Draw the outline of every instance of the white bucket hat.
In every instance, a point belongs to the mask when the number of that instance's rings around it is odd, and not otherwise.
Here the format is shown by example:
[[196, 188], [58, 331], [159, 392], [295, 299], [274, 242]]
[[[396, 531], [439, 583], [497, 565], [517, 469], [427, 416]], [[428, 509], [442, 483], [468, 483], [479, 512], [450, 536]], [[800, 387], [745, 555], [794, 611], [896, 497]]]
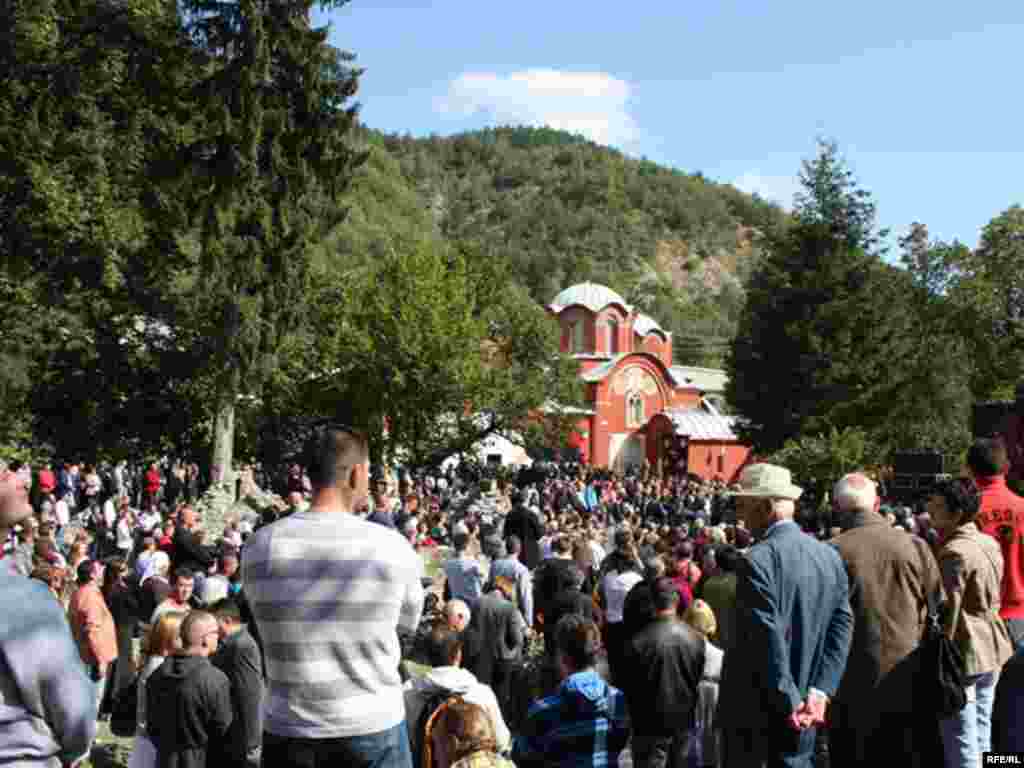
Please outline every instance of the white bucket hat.
[[796, 500], [802, 495], [803, 489], [793, 484], [790, 471], [783, 467], [766, 463], [752, 464], [741, 472], [738, 483], [741, 489], [728, 494], [734, 496], [740, 496]]

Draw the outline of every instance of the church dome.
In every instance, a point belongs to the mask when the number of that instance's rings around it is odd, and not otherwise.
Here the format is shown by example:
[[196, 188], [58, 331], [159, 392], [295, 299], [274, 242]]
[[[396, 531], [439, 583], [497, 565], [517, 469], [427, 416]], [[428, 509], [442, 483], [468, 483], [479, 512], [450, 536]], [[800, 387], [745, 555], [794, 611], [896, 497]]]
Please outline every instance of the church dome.
[[653, 332], [657, 332], [667, 337], [667, 332], [652, 318], [648, 315], [642, 313], [637, 315], [633, 328], [635, 333], [642, 337]]
[[572, 305], [580, 305], [595, 313], [599, 312], [610, 304], [617, 304], [628, 312], [632, 309], [619, 294], [604, 285], [589, 282], [585, 282], [567, 288], [558, 294], [551, 303], [550, 308], [557, 313]]

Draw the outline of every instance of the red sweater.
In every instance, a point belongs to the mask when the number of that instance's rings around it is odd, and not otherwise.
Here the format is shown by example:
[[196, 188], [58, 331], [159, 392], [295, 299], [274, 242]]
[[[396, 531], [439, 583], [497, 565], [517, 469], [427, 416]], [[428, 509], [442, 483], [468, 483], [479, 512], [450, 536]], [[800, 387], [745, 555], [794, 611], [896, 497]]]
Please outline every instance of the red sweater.
[[1005, 476], [996, 476], [989, 478], [977, 478], [976, 482], [981, 492], [981, 503], [977, 521], [979, 528], [996, 539], [1000, 544], [1004, 561], [1000, 615], [1005, 619], [1024, 619], [1024, 499], [1014, 494], [1007, 488]]
[[39, 488], [41, 493], [45, 495], [53, 493], [56, 487], [56, 477], [52, 470], [46, 469], [42, 469], [39, 473]]

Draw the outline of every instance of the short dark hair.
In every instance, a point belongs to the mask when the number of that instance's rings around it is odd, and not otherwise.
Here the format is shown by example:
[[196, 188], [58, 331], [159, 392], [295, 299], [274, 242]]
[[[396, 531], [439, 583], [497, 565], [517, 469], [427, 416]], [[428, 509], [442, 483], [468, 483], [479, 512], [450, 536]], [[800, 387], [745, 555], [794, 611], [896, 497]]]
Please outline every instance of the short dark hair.
[[236, 559], [236, 560], [240, 560], [240, 554], [238, 550], [234, 547], [225, 547], [221, 552], [218, 559], [220, 563], [223, 563], [227, 558], [232, 557]]
[[303, 462], [311, 484], [314, 488], [324, 488], [336, 485], [339, 480], [339, 469], [342, 465], [342, 459], [355, 447], [363, 457], [369, 455], [366, 437], [360, 432], [350, 427], [338, 424], [328, 424], [318, 428], [307, 443]]
[[463, 644], [460, 634], [449, 627], [446, 623], [437, 622], [430, 630], [425, 640], [425, 648], [428, 661], [433, 667], [448, 666], [452, 664], [458, 653], [462, 650]]
[[240, 605], [236, 599], [232, 597], [225, 597], [215, 602], [209, 609], [212, 614], [219, 618], [229, 619], [237, 623], [243, 623], [242, 614]]
[[179, 631], [183, 646], [187, 648], [192, 646], [189, 640], [193, 628], [196, 624], [214, 619], [213, 615], [206, 611], [200, 610], [193, 610], [186, 614], [181, 624]]
[[650, 581], [664, 575], [666, 569], [663, 559], [655, 554], [645, 558], [643, 563], [645, 580]]
[[1001, 440], [989, 438], [982, 438], [975, 441], [971, 446], [967, 455], [967, 464], [973, 475], [981, 477], [991, 477], [1003, 474], [1007, 463], [1007, 457], [1005, 448]]
[[714, 551], [717, 565], [722, 572], [729, 573], [735, 572], [739, 563], [740, 555], [736, 547], [729, 545], [723, 545]]
[[596, 662], [598, 654], [601, 648], [600, 631], [594, 622], [574, 614], [568, 614], [559, 619], [555, 632], [556, 649], [569, 661], [575, 671], [582, 670], [593, 666]]
[[652, 605], [656, 611], [663, 611], [677, 607], [680, 598], [678, 589], [674, 583], [669, 578], [661, 577], [654, 581], [651, 588], [651, 593]]
[[187, 567], [183, 566], [176, 569], [174, 576], [174, 581], [175, 583], [183, 579], [194, 579], [195, 575], [193, 571]]
[[76, 579], [79, 584], [86, 584], [92, 581], [96, 576], [96, 561], [90, 559], [86, 559], [79, 564], [76, 571]]
[[955, 478], [951, 480], [941, 482], [935, 485], [929, 493], [929, 496], [940, 496], [944, 498], [948, 510], [952, 515], [961, 515], [960, 525], [973, 522], [977, 516], [980, 506], [980, 493], [976, 485], [968, 478]]

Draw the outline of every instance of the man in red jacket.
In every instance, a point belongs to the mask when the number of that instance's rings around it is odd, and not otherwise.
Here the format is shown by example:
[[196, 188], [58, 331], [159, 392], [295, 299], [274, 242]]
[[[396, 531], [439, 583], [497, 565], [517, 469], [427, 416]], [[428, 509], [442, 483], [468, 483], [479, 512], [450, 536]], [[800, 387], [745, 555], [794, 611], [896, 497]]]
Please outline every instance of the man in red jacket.
[[976, 525], [984, 532], [994, 537], [1000, 544], [1004, 561], [1000, 615], [1006, 622], [1014, 644], [1019, 646], [1024, 637], [1024, 499], [1011, 492], [1006, 483], [1007, 454], [1001, 442], [993, 439], [979, 439], [969, 448], [967, 464], [981, 493], [981, 503]]

